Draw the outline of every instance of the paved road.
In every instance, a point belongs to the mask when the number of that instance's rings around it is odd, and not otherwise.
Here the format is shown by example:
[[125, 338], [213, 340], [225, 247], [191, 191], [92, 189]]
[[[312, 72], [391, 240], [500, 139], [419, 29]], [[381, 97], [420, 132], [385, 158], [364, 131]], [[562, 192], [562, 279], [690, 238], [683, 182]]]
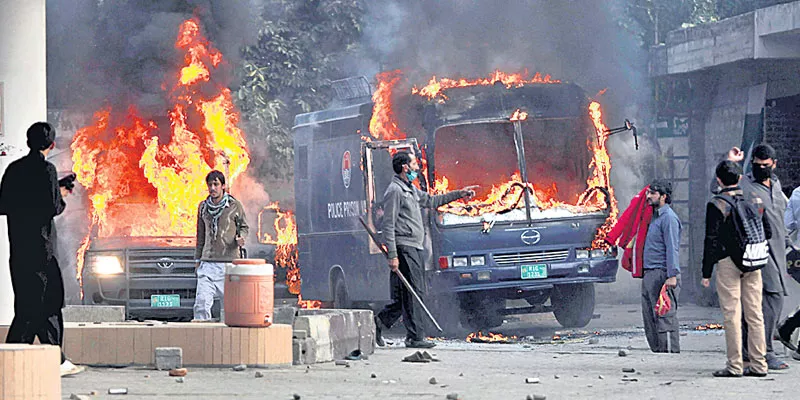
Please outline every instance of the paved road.
[[[790, 360], [791, 370], [761, 378], [720, 379], [711, 377], [711, 372], [724, 366], [724, 342], [722, 330], [698, 331], [694, 329], [697, 325], [721, 320], [718, 310], [698, 307], [682, 307], [682, 353], [678, 355], [651, 354], [643, 336], [638, 305], [597, 308], [600, 317], [583, 330], [561, 331], [551, 316], [526, 317], [518, 321], [509, 321], [498, 331], [519, 336], [517, 344], [483, 344], [467, 343], [462, 340], [441, 340], [433, 352], [442, 361], [428, 364], [405, 363], [400, 360], [413, 351], [402, 347], [400, 332], [388, 336], [395, 344], [378, 351], [366, 361], [351, 361], [348, 368], [331, 363], [266, 370], [263, 378], [254, 378], [254, 368], [241, 372], [215, 368], [191, 369], [183, 384], [165, 373], [141, 368], [107, 369], [91, 369], [82, 375], [62, 379], [64, 397], [96, 391], [100, 394], [92, 398], [119, 398], [105, 395], [109, 388], [125, 387], [129, 389], [128, 399], [292, 399], [295, 392], [303, 399], [445, 399], [448, 394], [457, 393], [460, 399], [526, 399], [527, 395], [544, 394], [549, 399], [682, 399], [696, 397], [707, 399], [747, 398], [752, 399], [788, 399], [796, 396], [800, 374], [800, 363]], [[618, 356], [619, 349], [630, 349], [627, 357]], [[538, 378], [540, 383], [526, 384], [526, 378]], [[634, 373], [624, 373], [622, 368], [634, 368]], [[533, 319], [537, 328], [529, 327]], [[562, 339], [552, 340], [555, 333]]]

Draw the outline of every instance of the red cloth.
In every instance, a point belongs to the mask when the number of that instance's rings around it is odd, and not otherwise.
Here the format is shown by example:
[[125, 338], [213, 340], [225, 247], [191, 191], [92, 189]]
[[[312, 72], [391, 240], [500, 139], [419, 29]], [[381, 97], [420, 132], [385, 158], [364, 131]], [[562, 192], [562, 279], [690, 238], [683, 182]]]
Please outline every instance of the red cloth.
[[643, 252], [647, 230], [653, 214], [653, 209], [647, 204], [646, 197], [646, 192], [649, 186], [645, 186], [631, 201], [628, 207], [622, 214], [605, 239], [609, 244], [619, 246], [624, 248], [622, 259], [622, 267], [631, 272], [634, 278], [641, 278], [643, 275]]
[[654, 307], [654, 312], [655, 310], [657, 316], [662, 317], [670, 311], [671, 307], [671, 302], [670, 298], [668, 294], [666, 285], [663, 285], [661, 289], [659, 297], [657, 303]]

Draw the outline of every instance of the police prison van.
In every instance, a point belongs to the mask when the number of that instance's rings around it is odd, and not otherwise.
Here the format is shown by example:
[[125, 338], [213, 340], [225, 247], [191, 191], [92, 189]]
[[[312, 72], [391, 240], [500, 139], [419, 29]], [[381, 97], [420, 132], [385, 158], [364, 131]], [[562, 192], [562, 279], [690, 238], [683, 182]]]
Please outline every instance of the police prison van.
[[[296, 215], [302, 298], [328, 301], [336, 308], [369, 306], [376, 309], [390, 300], [388, 261], [359, 222], [360, 216], [374, 229], [380, 229], [383, 195], [393, 175], [390, 156], [396, 151], [414, 151], [424, 167], [418, 185], [431, 194], [474, 184], [481, 186], [473, 203], [455, 202], [435, 210], [422, 210], [426, 228], [424, 281], [420, 290], [434, 316], [447, 331], [457, 332], [459, 322], [464, 329], [483, 329], [501, 325], [505, 315], [551, 311], [564, 327], [583, 327], [591, 320], [595, 304], [595, 283], [614, 283], [618, 266], [616, 250], [591, 247], [611, 210], [609, 187], [586, 187], [595, 162], [592, 148], [597, 140], [586, 94], [576, 84], [535, 84], [509, 88], [502, 84], [448, 89], [436, 100], [406, 95], [401, 118], [408, 117], [407, 140], [370, 140], [369, 128], [373, 112], [370, 87], [365, 78], [352, 78], [334, 83], [339, 103], [329, 109], [295, 116], [294, 134]], [[563, 207], [543, 204], [554, 199], [566, 203]]]

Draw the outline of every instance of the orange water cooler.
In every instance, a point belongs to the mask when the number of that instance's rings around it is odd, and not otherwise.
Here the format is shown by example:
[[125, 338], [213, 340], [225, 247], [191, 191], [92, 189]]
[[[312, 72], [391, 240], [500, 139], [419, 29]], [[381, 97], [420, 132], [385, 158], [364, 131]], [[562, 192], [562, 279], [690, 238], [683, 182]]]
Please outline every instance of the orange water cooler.
[[233, 327], [266, 327], [272, 325], [274, 306], [274, 283], [273, 266], [262, 259], [238, 259], [227, 265], [224, 287], [224, 321], [226, 325]]

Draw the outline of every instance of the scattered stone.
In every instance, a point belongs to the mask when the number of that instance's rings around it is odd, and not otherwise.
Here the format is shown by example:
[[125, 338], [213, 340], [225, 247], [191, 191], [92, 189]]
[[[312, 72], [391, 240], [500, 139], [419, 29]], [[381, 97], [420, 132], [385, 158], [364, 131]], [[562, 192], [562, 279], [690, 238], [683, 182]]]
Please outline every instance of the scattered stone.
[[626, 382], [638, 382], [638, 379], [636, 378], [631, 378], [625, 377], [621, 379], [623, 380], [621, 381]]
[[128, 393], [128, 389], [126, 388], [109, 388], [108, 390], [108, 394], [111, 395], [127, 395]]
[[604, 380], [604, 378], [601, 374], [600, 376], [599, 374], [598, 379], [603, 380]]
[[591, 384], [587, 385], [587, 388], [593, 388], [593, 386], [594, 385]]
[[451, 394], [447, 394], [446, 397], [447, 400], [459, 400], [459, 397], [457, 393], [449, 393]]
[[178, 377], [182, 377], [187, 375], [188, 371], [186, 368], [177, 368], [169, 371], [169, 376]]
[[256, 371], [255, 374], [255, 378], [263, 378], [264, 376], [263, 372], [259, 371]]
[[335, 363], [336, 366], [347, 366], [348, 364], [349, 363], [345, 360], [336, 360]]
[[557, 356], [553, 356], [554, 359], [557, 359], [559, 357]]
[[656, 375], [660, 374], [660, 372], [658, 371], [653, 371], [653, 374]]
[[150, 377], [150, 375], [146, 375], [148, 374], [144, 375], [145, 380], [146, 379], [149, 379]]
[[463, 372], [459, 374], [459, 377], [463, 377], [464, 376]]
[[382, 381], [383, 384], [389, 384], [389, 381], [387, 380]]
[[525, 383], [530, 384], [536, 384], [540, 383], [540, 378], [526, 378], [525, 381]]
[[89, 393], [91, 396], [95, 396], [99, 395], [99, 392], [95, 390], [94, 390]]
[[573, 375], [574, 378], [578, 378], [580, 376], [577, 375]]
[[349, 364], [345, 364], [346, 369], [347, 368], [351, 368], [351, 365]]
[[556, 374], [555, 376], [554, 374], [554, 379], [560, 379], [560, 375]]
[[300, 400], [301, 398], [302, 397], [298, 394], [297, 393], [293, 394], [293, 399], [296, 400]]
[[665, 386], [670, 385], [674, 382], [670, 381], [666, 381], [668, 382], [661, 383], [660, 385]]
[[90, 397], [85, 395], [80, 395], [72, 393], [69, 399], [72, 400], [90, 400]]
[[375, 378], [377, 378], [377, 375], [374, 373], [372, 373], [370, 377], [374, 379]]
[[598, 344], [600, 339], [592, 337], [594, 338], [590, 338], [588, 342], [590, 344]]
[[437, 384], [438, 382], [435, 377], [431, 377], [429, 380], [429, 383], [433, 385]]
[[390, 384], [394, 384], [398, 382], [395, 380], [390, 379], [389, 382]]
[[618, 356], [621, 357], [625, 357], [629, 355], [629, 351], [625, 349], [620, 349], [618, 353]]
[[546, 400], [546, 395], [538, 394], [534, 394], [532, 395], [528, 395], [526, 396], [526, 400]]
[[233, 371], [240, 372], [244, 371], [248, 368], [247, 367], [245, 364], [239, 364], [241, 365], [237, 365], [232, 368]]
[[183, 383], [185, 382], [185, 378], [183, 377], [178, 377], [174, 380], [178, 383]]
[[182, 348], [178, 347], [158, 347], [154, 350], [156, 370], [172, 370], [182, 367]]
[[634, 368], [623, 368], [622, 371], [624, 373], [632, 373], [636, 372]]
[[627, 350], [633, 350], [633, 346], [632, 345], [628, 345], [627, 348]]

